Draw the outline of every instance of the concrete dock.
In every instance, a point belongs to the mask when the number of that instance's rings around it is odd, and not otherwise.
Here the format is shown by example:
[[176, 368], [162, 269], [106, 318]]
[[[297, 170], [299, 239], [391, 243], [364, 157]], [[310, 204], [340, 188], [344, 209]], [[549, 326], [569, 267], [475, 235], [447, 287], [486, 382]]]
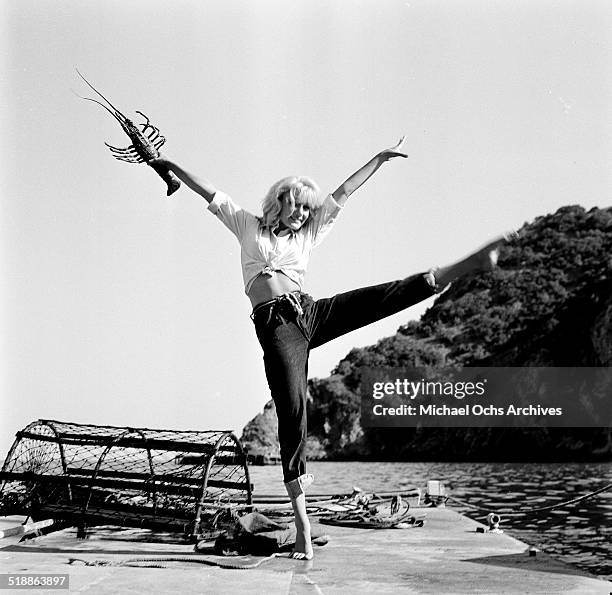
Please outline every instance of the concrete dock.
[[[262, 561], [255, 569], [231, 569], [209, 565], [216, 560], [246, 564], [259, 562], [262, 558], [201, 556], [175, 536], [134, 529], [93, 527], [87, 540], [76, 539], [76, 529], [67, 529], [20, 543], [5, 546], [0, 539], [0, 573], [68, 573], [70, 593], [115, 594], [169, 593], [242, 594], [358, 594], [415, 593], [460, 594], [466, 593], [605, 594], [612, 592], [612, 583], [587, 574], [539, 552], [534, 556], [529, 555], [527, 545], [506, 534], [481, 533], [476, 530], [481, 525], [447, 508], [426, 508], [427, 520], [425, 526], [402, 529], [363, 529], [322, 525], [318, 528], [329, 535], [329, 544], [315, 548], [315, 560], [308, 562], [291, 560], [284, 556]], [[165, 568], [105, 566], [86, 566], [83, 561], [120, 562], [135, 558], [152, 560], [166, 557], [187, 557], [209, 563], [156, 562]], [[59, 593], [63, 591], [37, 589], [24, 592]], [[0, 523], [5, 527], [21, 518], [13, 517]]]

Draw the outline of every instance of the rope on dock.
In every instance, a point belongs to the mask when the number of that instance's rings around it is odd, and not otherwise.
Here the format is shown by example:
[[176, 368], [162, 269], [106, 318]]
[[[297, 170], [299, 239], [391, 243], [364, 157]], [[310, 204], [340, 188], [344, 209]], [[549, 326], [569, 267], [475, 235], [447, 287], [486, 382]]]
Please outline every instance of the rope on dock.
[[189, 556], [148, 557], [142, 558], [133, 558], [115, 561], [98, 559], [93, 561], [76, 558], [70, 558], [68, 564], [81, 563], [86, 566], [138, 567], [143, 568], [167, 568], [161, 563], [168, 562], [180, 562], [195, 563], [216, 566], [225, 568], [246, 570], [256, 568], [265, 562], [277, 557], [277, 552], [250, 563], [243, 563], [223, 560]]
[[[611, 483], [599, 489], [579, 497], [552, 505], [513, 512], [504, 512], [504, 516], [520, 516], [542, 512], [556, 509], [565, 506], [571, 505], [587, 499], [606, 491], [610, 490], [612, 487], [612, 483]], [[483, 507], [478, 505], [474, 505], [451, 496], [447, 496], [447, 499], [472, 509], [489, 513], [498, 513], [499, 511]]]

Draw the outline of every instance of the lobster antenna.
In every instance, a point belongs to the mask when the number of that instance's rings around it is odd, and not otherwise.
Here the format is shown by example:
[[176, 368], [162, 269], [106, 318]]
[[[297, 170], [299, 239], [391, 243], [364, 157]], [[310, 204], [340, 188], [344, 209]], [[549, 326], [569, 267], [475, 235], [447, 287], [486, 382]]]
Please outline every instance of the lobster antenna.
[[103, 95], [84, 77], [82, 73], [75, 67], [75, 69], [78, 74], [93, 91], [108, 103], [116, 113], [120, 115], [124, 118], [126, 117]]
[[118, 117], [116, 113], [115, 113], [105, 105], [99, 101], [95, 99], [82, 96], [77, 93], [73, 90], [71, 89], [72, 93], [76, 96], [81, 99], [90, 101], [95, 103], [101, 106], [102, 107], [112, 115], [115, 119], [121, 123], [122, 123], [121, 119]]

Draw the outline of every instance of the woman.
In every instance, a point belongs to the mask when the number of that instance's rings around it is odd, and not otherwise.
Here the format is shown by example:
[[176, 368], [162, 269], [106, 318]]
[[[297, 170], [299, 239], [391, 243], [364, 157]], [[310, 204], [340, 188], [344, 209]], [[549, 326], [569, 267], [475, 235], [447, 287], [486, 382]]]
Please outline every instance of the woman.
[[507, 238], [500, 237], [457, 263], [388, 283], [359, 289], [316, 301], [302, 290], [310, 252], [330, 230], [349, 196], [371, 177], [384, 162], [397, 157], [408, 157], [401, 150], [403, 137], [398, 144], [377, 154], [322, 201], [316, 183], [305, 177], [284, 178], [272, 186], [263, 202], [263, 217], [257, 217], [243, 210], [206, 180], [198, 179], [164, 156], [150, 162], [164, 166], [209, 203], [209, 209], [235, 234], [241, 245], [241, 259], [245, 290], [253, 306], [252, 319], [263, 351], [266, 375], [277, 414], [280, 449], [285, 486], [293, 507], [297, 532], [293, 558], [310, 560], [313, 556], [304, 491], [314, 478], [306, 472], [306, 406], [308, 359], [310, 350], [344, 334], [398, 312], [431, 296], [460, 275], [495, 266], [498, 248]]

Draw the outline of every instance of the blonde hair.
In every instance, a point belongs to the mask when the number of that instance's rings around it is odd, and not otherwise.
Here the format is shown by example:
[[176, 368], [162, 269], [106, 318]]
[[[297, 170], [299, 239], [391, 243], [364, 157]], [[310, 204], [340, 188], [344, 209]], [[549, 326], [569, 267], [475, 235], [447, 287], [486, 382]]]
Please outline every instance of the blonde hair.
[[307, 220], [306, 225], [310, 223], [314, 214], [323, 202], [319, 188], [313, 180], [307, 177], [297, 177], [293, 176], [284, 178], [276, 182], [268, 191], [262, 202], [263, 215], [260, 219], [262, 225], [267, 228], [274, 229], [277, 227], [280, 221], [280, 215], [282, 208], [282, 196], [289, 191], [289, 198], [292, 208], [295, 209], [296, 203], [305, 205], [309, 207], [311, 211], [311, 217]]

